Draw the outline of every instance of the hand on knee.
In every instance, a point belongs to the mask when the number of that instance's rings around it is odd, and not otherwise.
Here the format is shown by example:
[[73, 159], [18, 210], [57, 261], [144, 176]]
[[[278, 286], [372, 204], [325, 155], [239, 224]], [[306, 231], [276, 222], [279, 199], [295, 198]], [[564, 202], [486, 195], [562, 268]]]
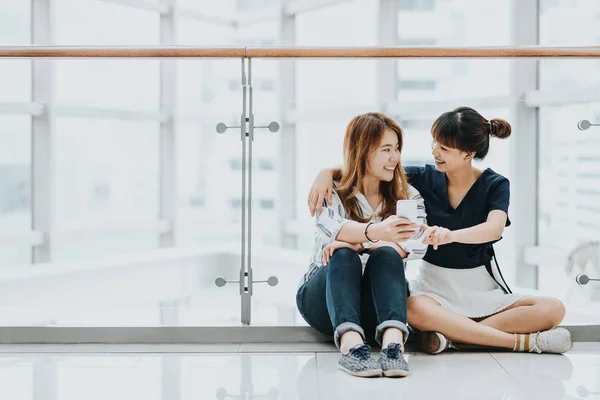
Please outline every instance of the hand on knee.
[[346, 248], [343, 248], [336, 250], [332, 257], [327, 265], [327, 274], [329, 275], [335, 270], [339, 271], [343, 271], [343, 273], [358, 273], [362, 274], [362, 262], [358, 254], [354, 250]]
[[352, 249], [343, 247], [345, 248], [336, 249], [331, 258], [329, 264], [335, 261], [345, 263], [343, 264], [361, 262], [360, 258], [357, 252]]

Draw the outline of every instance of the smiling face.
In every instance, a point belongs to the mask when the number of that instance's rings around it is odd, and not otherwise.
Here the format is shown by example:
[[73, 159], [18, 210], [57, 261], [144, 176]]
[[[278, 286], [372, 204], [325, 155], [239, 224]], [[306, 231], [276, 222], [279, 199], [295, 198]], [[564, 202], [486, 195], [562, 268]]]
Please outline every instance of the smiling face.
[[453, 172], [471, 166], [472, 154], [465, 152], [461, 150], [442, 145], [434, 140], [432, 143], [432, 152], [435, 162], [436, 169], [441, 172]]
[[398, 135], [392, 129], [386, 128], [378, 145], [370, 152], [367, 163], [367, 174], [382, 181], [390, 182], [394, 177], [398, 168], [400, 168], [400, 145]]
[[458, 107], [439, 116], [432, 125], [431, 132], [433, 140], [432, 147], [432, 152], [437, 170], [443, 172], [453, 172], [463, 168], [470, 167], [472, 159], [483, 160], [488, 153], [490, 145], [490, 137], [506, 138], [510, 136], [511, 132], [510, 124], [504, 120], [494, 118], [489, 121], [475, 110], [469, 107]]
[[344, 141], [344, 162], [341, 179], [337, 187], [338, 194], [347, 213], [348, 218], [360, 222], [367, 222], [359, 205], [355, 199], [357, 191], [364, 190], [365, 186], [378, 183], [379, 194], [382, 199], [382, 207], [380, 214], [383, 219], [395, 214], [397, 199], [409, 199], [408, 183], [399, 157], [403, 147], [403, 132], [400, 126], [391, 118], [376, 111], [355, 116], [347, 126]]

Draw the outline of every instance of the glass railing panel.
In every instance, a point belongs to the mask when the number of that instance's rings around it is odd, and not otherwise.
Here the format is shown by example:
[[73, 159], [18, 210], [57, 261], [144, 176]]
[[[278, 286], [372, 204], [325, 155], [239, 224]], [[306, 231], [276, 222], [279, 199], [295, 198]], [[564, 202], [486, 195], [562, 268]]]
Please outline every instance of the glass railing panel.
[[[239, 59], [172, 61], [174, 68], [161, 70], [157, 60], [87, 60], [47, 61], [58, 72], [55, 81], [57, 101], [49, 105], [52, 124], [37, 135], [51, 135], [52, 185], [50, 261], [23, 271], [19, 268], [30, 262], [32, 246], [43, 245], [47, 232], [32, 232], [31, 188], [32, 170], [32, 116], [0, 114], [0, 169], [13, 178], [0, 180], [2, 193], [0, 261], [10, 267], [2, 277], [11, 289], [3, 292], [0, 302], [4, 325], [111, 326], [227, 326], [240, 324], [239, 285], [233, 282], [222, 288], [215, 287], [215, 279], [220, 276], [238, 281], [241, 262], [241, 193], [242, 145], [239, 127], [242, 97]], [[173, 88], [172, 97], [160, 97], [159, 86], [161, 73]], [[232, 127], [222, 134], [217, 133], [216, 126], [220, 121]], [[25, 110], [36, 118], [44, 114]], [[102, 71], [111, 71], [107, 80]]]
[[[389, 101], [377, 102], [375, 72], [378, 60], [253, 60], [253, 76], [280, 76], [290, 72], [282, 66], [294, 65], [295, 81], [292, 97], [282, 81], [273, 83], [281, 95], [282, 102], [258, 85], [253, 88], [256, 125], [266, 125], [278, 115], [281, 128], [275, 135], [265, 130], [257, 130], [254, 145], [253, 181], [256, 189], [252, 204], [256, 222], [253, 226], [253, 266], [255, 279], [266, 279], [273, 274], [280, 279], [276, 288], [255, 285], [253, 323], [271, 325], [304, 324], [295, 311], [295, 295], [299, 280], [308, 268], [314, 237], [314, 222], [308, 214], [306, 202], [308, 190], [320, 169], [342, 163], [342, 146], [345, 128], [352, 117], [365, 111], [381, 111], [393, 117], [404, 130], [405, 147], [401, 158], [404, 165], [432, 164], [430, 124], [442, 113], [461, 106], [473, 107], [487, 119], [502, 118], [512, 124], [512, 136], [506, 140], [492, 139], [487, 157], [474, 165], [480, 169], [490, 168], [511, 180], [511, 199], [536, 198], [540, 222], [537, 238], [527, 247], [517, 242], [517, 231], [523, 222], [518, 219], [526, 205], [512, 201], [509, 212], [513, 225], [505, 229], [502, 240], [494, 246], [503, 276], [513, 291], [534, 295], [560, 297], [569, 310], [565, 323], [594, 324], [589, 309], [597, 309], [592, 281], [586, 288], [577, 284], [572, 271], [565, 271], [565, 261], [569, 251], [586, 237], [595, 241], [600, 233], [593, 230], [593, 195], [595, 126], [584, 132], [577, 129], [578, 120], [586, 118], [593, 123], [598, 121], [598, 108], [593, 100], [594, 85], [584, 97], [573, 97], [573, 105], [551, 105], [557, 98], [554, 92], [547, 95], [544, 89], [518, 91], [510, 87], [511, 61], [506, 59], [486, 60], [429, 60], [431, 85], [399, 85], [396, 96]], [[539, 121], [539, 172], [535, 171], [535, 163], [524, 163], [516, 158], [516, 147], [536, 131], [521, 118], [523, 111]], [[396, 60], [398, 77], [411, 77], [407, 81], [426, 73], [425, 61]], [[577, 223], [570, 217], [566, 230], [556, 231], [565, 215], [556, 208], [555, 202], [566, 197], [570, 208], [578, 208]], [[539, 177], [538, 188], [521, 185], [524, 164], [534, 168], [526, 174]], [[578, 60], [584, 68], [582, 73], [597, 77], [596, 60]], [[522, 280], [522, 270], [530, 268], [537, 264], [537, 279], [531, 282]], [[535, 254], [546, 251], [546, 247], [561, 256], [554, 264]], [[569, 188], [557, 187], [556, 175], [569, 173]], [[418, 273], [418, 262], [412, 261], [407, 268], [407, 279], [415, 279]], [[584, 190], [579, 186], [585, 186], [585, 193], [571, 199], [568, 191]], [[361, 79], [350, 79], [344, 74], [353, 70]], [[588, 266], [591, 279], [594, 260]], [[581, 306], [586, 306], [587, 314], [579, 312]], [[577, 147], [579, 154], [566, 150]], [[569, 241], [560, 239], [562, 235], [570, 236]], [[273, 202], [260, 201], [274, 196]], [[590, 203], [585, 207], [579, 204], [584, 200]], [[581, 238], [570, 235], [575, 230]], [[531, 189], [531, 197], [523, 192]], [[564, 60], [551, 60], [559, 64]]]

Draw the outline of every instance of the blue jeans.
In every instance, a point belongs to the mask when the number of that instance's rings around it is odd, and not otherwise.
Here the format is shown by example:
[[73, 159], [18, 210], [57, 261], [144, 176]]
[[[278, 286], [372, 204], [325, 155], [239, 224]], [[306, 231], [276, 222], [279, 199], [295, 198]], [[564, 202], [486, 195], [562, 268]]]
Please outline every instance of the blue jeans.
[[[308, 324], [321, 333], [334, 337], [335, 344], [339, 349], [341, 335], [348, 331], [357, 331], [366, 342], [374, 340], [381, 345], [383, 333], [386, 329], [391, 327], [400, 329], [404, 334], [404, 341], [409, 336], [406, 323], [407, 311], [407, 287], [403, 260], [397, 251], [391, 247], [381, 247], [371, 253], [363, 273], [361, 259], [355, 251], [347, 248], [337, 249], [327, 265], [318, 269], [311, 279], [302, 285], [298, 291], [296, 298], [298, 310]], [[366, 338], [365, 331], [369, 334]]]

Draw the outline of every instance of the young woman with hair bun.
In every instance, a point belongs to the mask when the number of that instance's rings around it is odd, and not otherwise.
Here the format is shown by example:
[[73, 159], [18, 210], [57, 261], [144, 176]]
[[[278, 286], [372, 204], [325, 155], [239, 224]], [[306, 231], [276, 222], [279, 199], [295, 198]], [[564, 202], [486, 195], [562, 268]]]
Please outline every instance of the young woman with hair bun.
[[[489, 120], [472, 108], [460, 107], [439, 116], [431, 126], [433, 164], [422, 167], [406, 167], [405, 171], [409, 183], [419, 191], [424, 200], [429, 225], [421, 227], [425, 230], [423, 242], [429, 246], [421, 264], [417, 278], [410, 283], [407, 318], [410, 326], [417, 330], [417, 341], [422, 351], [435, 355], [449, 348], [460, 348], [461, 343], [505, 348], [518, 352], [563, 353], [572, 349], [572, 339], [568, 330], [557, 327], [564, 318], [565, 308], [560, 300], [548, 297], [526, 296], [512, 292], [502, 277], [492, 245], [501, 239], [505, 227], [511, 224], [508, 214], [510, 195], [510, 184], [508, 179], [489, 168], [482, 170], [475, 167], [471, 161], [484, 159], [488, 153], [492, 138], [507, 139], [511, 134], [511, 126], [507, 121], [496, 118]], [[309, 208], [313, 214], [323, 197], [329, 202], [332, 178], [339, 174], [339, 169], [324, 169], [315, 180], [309, 196]]]

